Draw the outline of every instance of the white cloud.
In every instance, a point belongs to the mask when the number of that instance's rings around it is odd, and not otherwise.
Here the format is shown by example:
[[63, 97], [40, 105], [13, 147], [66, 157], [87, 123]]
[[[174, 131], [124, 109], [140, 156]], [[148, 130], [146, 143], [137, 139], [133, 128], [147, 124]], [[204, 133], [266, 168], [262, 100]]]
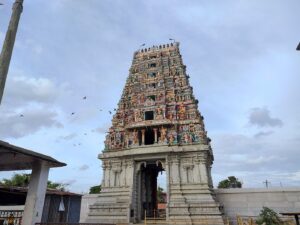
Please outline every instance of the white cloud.
[[300, 171], [298, 171], [291, 173], [291, 175], [289, 177], [289, 179], [296, 181], [300, 181]]
[[250, 113], [249, 118], [249, 123], [253, 125], [255, 125], [259, 127], [265, 127], [269, 126], [272, 127], [276, 127], [276, 126], [280, 127], [284, 124], [283, 123], [280, 119], [276, 118], [272, 118], [270, 115], [270, 111], [266, 108], [253, 108]]
[[80, 172], [81, 171], [84, 171], [89, 169], [89, 166], [85, 164], [79, 167]]
[[253, 158], [248, 158], [247, 156], [247, 160], [246, 160], [248, 164], [253, 164], [257, 165], [267, 163], [267, 162], [271, 162], [275, 160], [280, 160], [277, 157], [273, 156], [257, 156]]
[[94, 132], [97, 132], [101, 134], [106, 134], [104, 133], [108, 132], [110, 125], [111, 124], [105, 123], [107, 124], [102, 124], [104, 125], [97, 127], [97, 128], [90, 131]]
[[53, 103], [58, 97], [66, 91], [66, 84], [58, 85], [54, 83], [54, 82], [47, 78], [41, 78], [43, 77], [38, 78], [23, 76], [21, 76], [15, 76], [9, 77], [5, 90], [4, 103], [12, 104], [17, 105], [15, 104], [21, 105], [26, 104], [30, 102], [45, 103]]
[[74, 139], [77, 135], [76, 133], [71, 133], [71, 134], [59, 136], [57, 139], [57, 141], [64, 140], [66, 141]]
[[262, 131], [257, 133], [253, 136], [256, 138], [261, 138], [267, 136], [268, 136], [274, 133], [273, 131], [265, 131], [267, 132]]
[[61, 128], [64, 126], [57, 120], [57, 113], [53, 111], [47, 111], [47, 109], [27, 109], [19, 113], [15, 112], [11, 113], [7, 112], [8, 113], [2, 113], [0, 119], [0, 138], [4, 139], [5, 138], [18, 138], [23, 137], [27, 135], [34, 134], [42, 128], [48, 128], [52, 127]]

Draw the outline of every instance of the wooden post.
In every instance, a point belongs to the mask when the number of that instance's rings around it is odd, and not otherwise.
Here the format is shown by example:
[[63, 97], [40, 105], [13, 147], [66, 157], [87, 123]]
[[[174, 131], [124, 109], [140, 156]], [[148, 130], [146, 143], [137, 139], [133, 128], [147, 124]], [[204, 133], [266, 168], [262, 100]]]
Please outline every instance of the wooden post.
[[13, 5], [13, 9], [12, 13], [7, 32], [5, 38], [0, 57], [0, 104], [2, 103], [1, 102], [5, 86], [7, 76], [12, 55], [14, 45], [17, 31], [21, 13], [22, 13], [23, 7], [23, 0], [15, 0], [15, 2]]

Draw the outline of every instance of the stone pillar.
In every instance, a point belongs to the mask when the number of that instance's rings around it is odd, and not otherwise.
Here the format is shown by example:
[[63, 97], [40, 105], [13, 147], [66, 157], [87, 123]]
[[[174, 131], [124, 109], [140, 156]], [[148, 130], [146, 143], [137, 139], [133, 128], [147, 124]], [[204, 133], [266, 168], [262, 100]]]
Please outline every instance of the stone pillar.
[[110, 174], [111, 169], [111, 165], [110, 162], [106, 162], [105, 177], [105, 185], [106, 187], [110, 187], [111, 181], [110, 183], [111, 176], [111, 172]]
[[33, 225], [37, 223], [41, 222], [41, 218], [42, 216], [45, 197], [47, 185], [49, 170], [49, 168], [46, 162], [38, 162], [33, 165], [30, 180], [28, 191], [25, 204], [24, 214], [22, 220], [22, 225]]
[[194, 161], [195, 165], [194, 174], [194, 180], [196, 183], [200, 183], [201, 182], [200, 167], [200, 161], [201, 160], [197, 159], [195, 160]]
[[212, 165], [208, 166], [208, 170], [209, 184], [210, 187], [213, 188], [213, 183], [211, 173], [212, 166], [210, 166]]
[[120, 178], [120, 186], [126, 186], [126, 166], [125, 161], [122, 161], [121, 169]]
[[141, 130], [142, 134], [142, 145], [145, 145], [145, 129], [143, 129]]
[[134, 166], [134, 161], [127, 161], [127, 175], [126, 173], [127, 177], [126, 176], [127, 180], [127, 185], [131, 186], [132, 188], [133, 184]]
[[179, 184], [180, 182], [180, 173], [179, 169], [180, 171], [179, 165], [180, 167], [180, 163], [178, 159], [173, 159], [172, 164], [172, 169], [173, 177], [172, 175], [173, 183], [175, 184]]
[[201, 160], [199, 166], [200, 166], [201, 182], [203, 184], [208, 184], [208, 180], [207, 171], [206, 162], [205, 160]]
[[102, 183], [102, 187], [105, 187], [105, 182], [106, 170], [106, 166], [104, 162], [102, 162], [102, 167], [103, 171], [102, 180], [101, 185]]
[[158, 139], [157, 141], [157, 128], [153, 128], [154, 134], [154, 143], [157, 143]]
[[0, 105], [2, 98], [3, 94], [6, 80], [12, 54], [15, 40], [18, 26], [20, 18], [23, 8], [23, 0], [16, 0], [13, 6], [13, 10], [9, 25], [4, 42], [2, 50], [0, 57]]

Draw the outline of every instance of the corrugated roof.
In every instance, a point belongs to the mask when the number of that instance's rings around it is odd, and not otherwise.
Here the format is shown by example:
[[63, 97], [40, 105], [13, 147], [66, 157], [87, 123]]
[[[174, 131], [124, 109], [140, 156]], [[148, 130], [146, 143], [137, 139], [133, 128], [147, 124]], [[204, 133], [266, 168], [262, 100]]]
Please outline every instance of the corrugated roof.
[[[0, 191], [4, 192], [17, 193], [27, 193], [28, 187], [22, 187], [10, 186], [6, 186], [0, 185]], [[62, 191], [60, 190], [47, 188], [46, 194], [53, 195], [71, 196], [81, 196], [83, 195], [79, 194], [67, 191]]]
[[32, 163], [38, 161], [44, 161], [48, 162], [49, 167], [59, 167], [66, 166], [66, 164], [55, 159], [51, 157], [34, 151], [19, 147], [0, 140], [0, 158], [3, 160], [0, 160], [0, 171], [7, 170], [29, 169], [33, 168], [32, 167]]

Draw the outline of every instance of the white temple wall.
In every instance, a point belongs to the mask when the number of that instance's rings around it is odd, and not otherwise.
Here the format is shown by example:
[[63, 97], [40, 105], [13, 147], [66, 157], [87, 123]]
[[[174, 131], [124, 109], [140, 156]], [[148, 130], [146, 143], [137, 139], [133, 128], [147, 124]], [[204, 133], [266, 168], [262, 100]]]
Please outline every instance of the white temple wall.
[[278, 213], [283, 212], [296, 212], [300, 211], [300, 187], [290, 188], [285, 188], [248, 188], [216, 189], [215, 192], [217, 200], [223, 208], [224, 214], [230, 218], [234, 218], [238, 215], [247, 216], [258, 216], [263, 206], [269, 207]]
[[[249, 216], [257, 216], [264, 205], [271, 208], [277, 212], [277, 213], [284, 212], [300, 211], [300, 187], [294, 188], [271, 188], [267, 189], [263, 188], [253, 188], [231, 189], [215, 189], [216, 198], [217, 200], [223, 208], [225, 215], [231, 218], [235, 218], [236, 215]], [[88, 206], [94, 204], [97, 200], [98, 194], [89, 194], [82, 197], [80, 218], [80, 222], [84, 222], [87, 216], [89, 210]]]

